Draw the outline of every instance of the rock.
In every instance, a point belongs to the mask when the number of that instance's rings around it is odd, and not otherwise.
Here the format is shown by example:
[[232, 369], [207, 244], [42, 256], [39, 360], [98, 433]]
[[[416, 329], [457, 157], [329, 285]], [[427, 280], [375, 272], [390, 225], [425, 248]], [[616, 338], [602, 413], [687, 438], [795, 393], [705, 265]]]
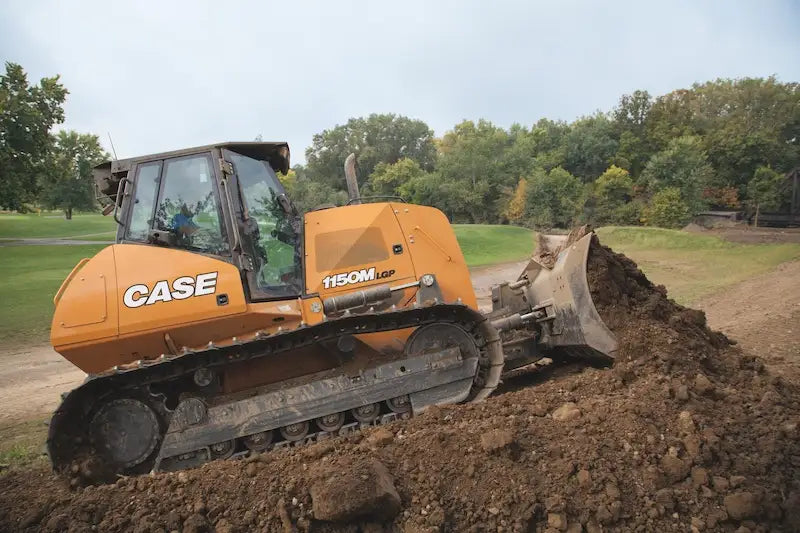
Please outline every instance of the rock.
[[738, 492], [727, 496], [723, 500], [725, 509], [730, 517], [737, 520], [741, 520], [756, 517], [760, 512], [760, 503], [757, 495], [749, 492]]
[[692, 517], [691, 520], [691, 527], [697, 530], [697, 531], [701, 531], [705, 530], [706, 526], [705, 522], [702, 519], [698, 517]]
[[481, 446], [484, 451], [488, 453], [494, 453], [511, 445], [513, 441], [513, 435], [510, 431], [502, 429], [495, 429], [482, 434], [480, 438]]
[[189, 480], [188, 474], [185, 472], [179, 472], [177, 475], [177, 479], [179, 483], [184, 484], [188, 482]]
[[577, 522], [570, 522], [566, 530], [567, 533], [582, 533], [583, 531], [583, 527], [581, 523]]
[[216, 533], [236, 533], [236, 529], [228, 520], [223, 518], [216, 523], [214, 531]]
[[560, 421], [569, 421], [577, 419], [581, 416], [581, 412], [575, 403], [571, 402], [567, 402], [555, 410], [552, 414], [553, 420]]
[[708, 484], [708, 474], [705, 468], [699, 467], [693, 467], [691, 470], [692, 485], [696, 487], [704, 486]]
[[675, 504], [674, 495], [673, 491], [667, 487], [656, 492], [654, 496], [655, 501], [666, 509], [669, 510], [673, 509]]
[[694, 433], [696, 429], [694, 421], [691, 413], [687, 411], [680, 411], [678, 419], [678, 429], [685, 434], [690, 434]]
[[587, 470], [583, 469], [578, 471], [577, 476], [578, 485], [583, 488], [588, 488], [591, 484], [591, 473]]
[[619, 489], [616, 484], [611, 483], [607, 483], [605, 489], [606, 493], [608, 497], [614, 500], [618, 499], [621, 493]]
[[173, 509], [167, 514], [166, 519], [166, 524], [167, 528], [171, 531], [181, 529], [182, 519], [180, 515], [177, 511]]
[[486, 510], [492, 515], [498, 515], [500, 511], [497, 507], [490, 507]]
[[682, 401], [686, 401], [689, 399], [688, 388], [686, 385], [678, 385], [675, 390], [675, 399]]
[[761, 399], [759, 405], [762, 408], [768, 408], [781, 403], [782, 399], [780, 395], [776, 392], [772, 390], [767, 390], [764, 394]]
[[312, 484], [310, 491], [314, 518], [319, 520], [340, 521], [349, 521], [360, 517], [373, 518], [383, 521], [392, 520], [401, 510], [401, 501], [390, 474], [384, 465], [375, 459], [370, 460], [362, 460], [343, 470], [341, 474], [327, 477]]
[[697, 436], [692, 434], [685, 437], [682, 441], [686, 449], [687, 455], [694, 460], [700, 456], [701, 452], [701, 441]]
[[689, 463], [671, 455], [665, 455], [661, 460], [661, 467], [670, 483], [676, 483], [686, 478], [690, 471], [690, 465]]
[[200, 514], [194, 513], [189, 516], [184, 522], [182, 532], [185, 533], [210, 533], [211, 528], [206, 517]]
[[694, 389], [698, 394], [703, 395], [710, 393], [714, 390], [714, 386], [712, 382], [702, 373], [697, 373], [694, 383]]
[[719, 476], [712, 476], [712, 482], [713, 488], [719, 492], [723, 492], [728, 490], [729, 486], [729, 481], [725, 477]]
[[378, 448], [390, 443], [394, 440], [394, 434], [385, 427], [379, 427], [365, 438], [364, 443], [367, 446], [371, 448]]
[[568, 526], [566, 515], [563, 513], [548, 513], [548, 527], [550, 527], [560, 531], [566, 531]]
[[245, 472], [248, 477], [253, 477], [257, 474], [258, 470], [258, 467], [256, 462], [252, 462], [246, 465]]
[[603, 525], [610, 524], [613, 520], [613, 516], [609, 508], [605, 505], [602, 504], [598, 506], [596, 513], [596, 518], [599, 523]]

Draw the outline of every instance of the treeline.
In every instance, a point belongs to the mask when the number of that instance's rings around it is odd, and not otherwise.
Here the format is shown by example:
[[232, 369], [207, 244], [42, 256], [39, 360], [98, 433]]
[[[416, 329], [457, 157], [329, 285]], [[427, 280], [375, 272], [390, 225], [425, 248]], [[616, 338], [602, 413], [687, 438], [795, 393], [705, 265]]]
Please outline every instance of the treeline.
[[[303, 211], [324, 205], [347, 202], [343, 163], [349, 153], [356, 153], [362, 195], [400, 197], [411, 202], [437, 206], [455, 222], [480, 223], [510, 223], [540, 228], [565, 227], [584, 222], [599, 224], [646, 224], [673, 227], [684, 225], [693, 214], [710, 207], [751, 210], [782, 210], [791, 198], [783, 174], [800, 164], [800, 83], [782, 83], [772, 77], [712, 81], [653, 98], [646, 90], [622, 96], [614, 109], [580, 118], [570, 123], [542, 118], [530, 126], [515, 124], [506, 130], [485, 120], [460, 122], [438, 139], [424, 121], [391, 114], [373, 114], [316, 134], [306, 152], [306, 165], [297, 165], [282, 179], [295, 204]], [[64, 120], [63, 104], [68, 92], [56, 76], [31, 84], [20, 65], [9, 63], [0, 79], [0, 208], [21, 211], [39, 208], [63, 209], [69, 218], [73, 210], [97, 209], [90, 168], [107, 157], [96, 135], [52, 130]]]
[[708, 208], [779, 210], [790, 200], [783, 174], [800, 164], [800, 92], [798, 83], [780, 83], [774, 78], [715, 80], [653, 98], [646, 90], [622, 96], [613, 110], [579, 118], [571, 123], [542, 119], [530, 126], [516, 124], [505, 130], [485, 120], [460, 122], [438, 139], [424, 122], [391, 114], [356, 118], [314, 136], [312, 145], [306, 150], [306, 166], [297, 166], [283, 179], [295, 202], [304, 210], [326, 203], [342, 204], [347, 198], [342, 162], [351, 151], [357, 154], [362, 195], [398, 196], [415, 203], [433, 205], [443, 210], [454, 222], [519, 224], [542, 228], [571, 226], [576, 223], [615, 224], [642, 224], [677, 227], [686, 223], [693, 214]]
[[68, 92], [57, 76], [43, 79], [36, 85], [29, 84], [26, 74], [20, 65], [6, 62], [4, 75], [0, 75], [0, 208], [24, 212], [40, 208], [63, 210], [70, 219], [74, 210], [93, 210], [97, 208], [91, 173], [92, 166], [108, 158], [95, 135], [68, 131], [51, 132], [53, 128], [64, 121], [63, 105]]

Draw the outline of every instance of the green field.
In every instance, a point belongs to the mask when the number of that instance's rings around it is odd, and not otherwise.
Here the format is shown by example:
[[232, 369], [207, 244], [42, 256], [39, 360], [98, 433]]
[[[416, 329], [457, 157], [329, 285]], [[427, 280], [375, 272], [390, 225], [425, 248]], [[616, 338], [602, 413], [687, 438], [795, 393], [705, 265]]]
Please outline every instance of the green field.
[[[66, 220], [63, 215], [51, 214], [38, 215], [0, 214], [0, 238], [8, 239], [21, 238], [48, 238], [77, 237], [87, 235], [97, 236], [99, 234], [111, 235], [111, 241], [116, 230], [116, 224], [111, 216], [104, 216], [100, 214], [75, 214], [71, 220]], [[100, 240], [108, 240], [106, 237]]]
[[[605, 227], [597, 230], [602, 242], [633, 258], [653, 282], [666, 285], [672, 298], [687, 305], [728, 286], [772, 269], [782, 262], [800, 259], [800, 244], [775, 244], [753, 245], [733, 243], [717, 238], [671, 230], [644, 228]], [[53, 246], [8, 246], [0, 248], [0, 298], [4, 305], [0, 309], [0, 342], [40, 342], [47, 337], [53, 307], [52, 297], [68, 273], [81, 258], [93, 256], [103, 245]], [[536, 233], [521, 227], [478, 225], [455, 225], [455, 232], [470, 267], [526, 259], [534, 247]], [[63, 227], [75, 222], [58, 219], [61, 225], [48, 225], [46, 233], [37, 220], [27, 226], [39, 230], [38, 235], [63, 236], [68, 232]], [[79, 216], [76, 220], [100, 230], [99, 222], [106, 222], [102, 217], [89, 215], [83, 222]], [[107, 232], [96, 237], [99, 241], [114, 238]], [[1, 216], [1, 228], [9, 217]]]
[[670, 297], [683, 304], [690, 304], [726, 287], [771, 270], [783, 262], [800, 259], [800, 244], [742, 244], [730, 242], [716, 237], [700, 235], [681, 231], [656, 228], [628, 227], [604, 227], [596, 230], [602, 243], [628, 256], [635, 261], [652, 282], [666, 286]]
[[3, 304], [0, 308], [0, 342], [18, 342], [33, 343], [42, 341], [48, 335], [53, 307], [53, 296], [65, 278], [81, 258], [90, 257], [104, 246], [83, 245], [69, 246], [62, 245], [44, 246], [14, 246], [0, 247], [0, 300]]
[[472, 267], [476, 266], [522, 260], [530, 256], [535, 246], [536, 233], [530, 229], [513, 226], [455, 224], [453, 227], [467, 264]]

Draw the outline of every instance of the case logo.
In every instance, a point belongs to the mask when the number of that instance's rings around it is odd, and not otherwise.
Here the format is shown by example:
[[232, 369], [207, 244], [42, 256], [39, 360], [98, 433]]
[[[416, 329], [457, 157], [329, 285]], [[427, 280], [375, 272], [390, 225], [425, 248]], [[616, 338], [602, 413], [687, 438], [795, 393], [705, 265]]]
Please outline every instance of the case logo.
[[322, 280], [325, 289], [376, 280], [377, 279], [389, 278], [395, 274], [395, 270], [382, 271], [379, 274], [374, 266], [367, 269], [354, 270], [349, 272], [334, 274], [327, 276]]
[[135, 308], [152, 305], [158, 302], [168, 302], [174, 300], [182, 300], [194, 297], [214, 294], [216, 290], [218, 272], [201, 273], [194, 277], [188, 276], [178, 277], [170, 283], [166, 280], [156, 282], [151, 290], [146, 284], [136, 284], [131, 286], [125, 291], [123, 299], [125, 305], [130, 308]]

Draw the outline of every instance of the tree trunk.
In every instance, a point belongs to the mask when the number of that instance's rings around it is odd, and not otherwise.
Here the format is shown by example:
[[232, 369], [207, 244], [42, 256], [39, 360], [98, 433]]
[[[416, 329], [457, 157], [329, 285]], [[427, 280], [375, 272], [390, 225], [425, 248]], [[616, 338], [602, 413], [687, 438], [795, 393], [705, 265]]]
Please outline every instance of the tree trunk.
[[72, 219], [72, 209], [73, 208], [69, 207], [65, 209], [65, 213], [67, 221]]
[[758, 228], [759, 209], [760, 207], [758, 203], [756, 207], [755, 220], [754, 218], [755, 223], [755, 227]]

